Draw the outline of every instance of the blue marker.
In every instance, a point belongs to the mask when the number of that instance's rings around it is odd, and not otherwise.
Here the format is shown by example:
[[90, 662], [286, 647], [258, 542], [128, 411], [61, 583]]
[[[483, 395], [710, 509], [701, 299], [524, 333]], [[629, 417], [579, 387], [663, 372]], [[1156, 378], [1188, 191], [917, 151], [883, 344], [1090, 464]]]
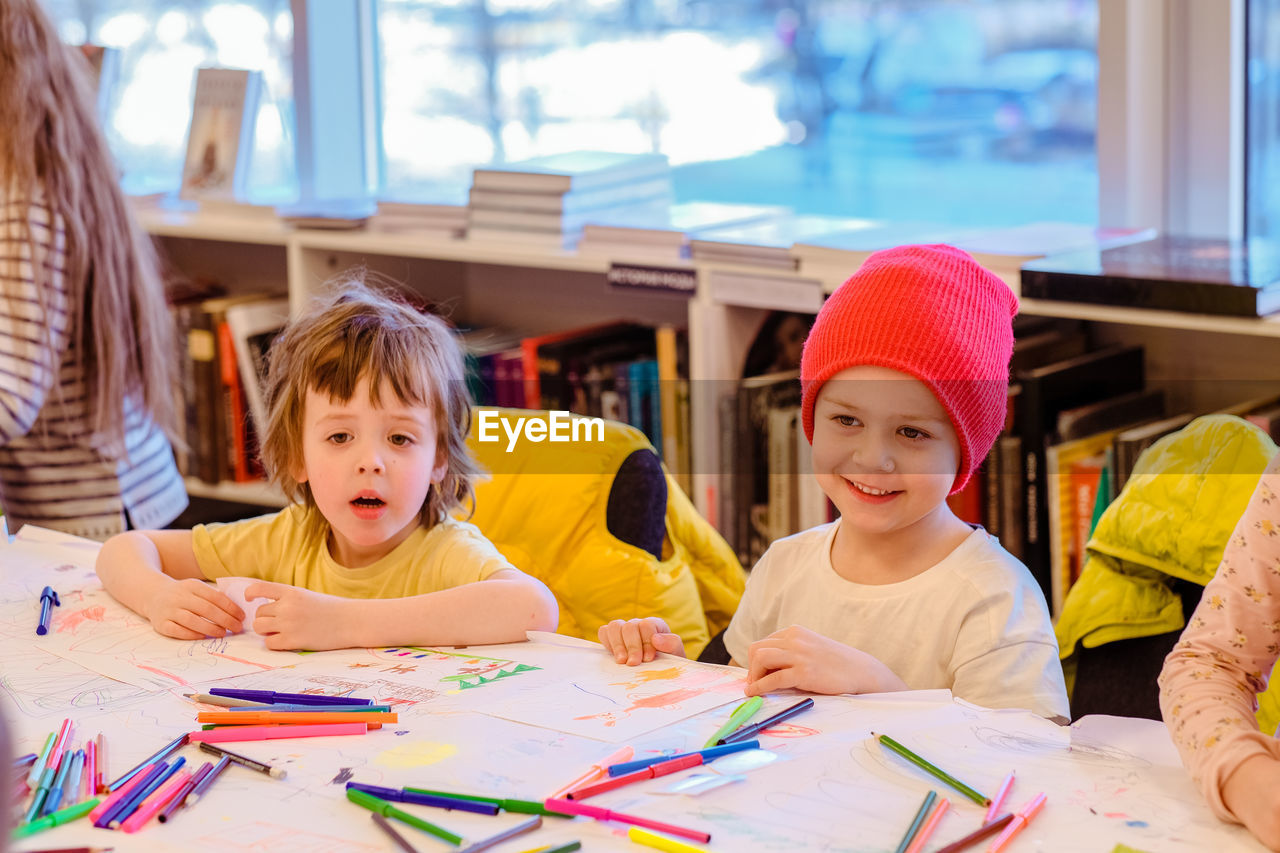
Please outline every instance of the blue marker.
[[83, 750], [76, 750], [75, 752], [65, 757], [61, 763], [52, 786], [42, 807], [42, 814], [48, 814], [57, 810], [62, 800], [67, 780], [74, 777], [73, 785], [78, 784], [83, 765], [84, 755]]
[[51, 613], [51, 606], [61, 606], [56, 592], [49, 586], [45, 586], [40, 595], [41, 603], [41, 607], [39, 619], [36, 630], [37, 635], [47, 635]]
[[39, 785], [35, 788], [32, 802], [25, 816], [24, 823], [30, 823], [41, 815], [45, 799], [46, 799], [58, 768], [47, 764], [40, 777]]
[[608, 767], [608, 773], [611, 778], [636, 771], [655, 764], [686, 757], [690, 755], [702, 755], [704, 764], [709, 763], [715, 759], [728, 754], [744, 750], [759, 748], [759, 740], [750, 740], [706, 748], [675, 755], [664, 755], [641, 759], [612, 765]]

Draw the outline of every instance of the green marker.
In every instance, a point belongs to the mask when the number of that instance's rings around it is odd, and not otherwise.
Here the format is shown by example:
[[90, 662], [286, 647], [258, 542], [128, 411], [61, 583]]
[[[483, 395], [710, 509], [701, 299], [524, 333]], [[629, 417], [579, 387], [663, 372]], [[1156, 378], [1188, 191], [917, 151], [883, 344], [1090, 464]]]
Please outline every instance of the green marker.
[[872, 732], [872, 736], [877, 738], [881, 744], [955, 789], [976, 803], [983, 806], [989, 806], [991, 802], [989, 798], [945, 772], [887, 735], [876, 735]]
[[99, 804], [101, 798], [96, 797], [88, 800], [53, 812], [29, 823], [16, 827], [13, 832], [12, 839], [17, 840], [50, 828], [73, 821], [89, 813], [93, 808]]
[[732, 713], [730, 717], [708, 740], [704, 745], [704, 749], [715, 746], [718, 740], [739, 728], [760, 710], [763, 704], [763, 696], [754, 696], [741, 703]]
[[385, 800], [355, 788], [348, 788], [346, 792], [348, 800], [385, 817], [391, 817], [458, 846], [463, 841], [462, 837], [454, 834], [438, 826], [417, 817], [394, 806]]
[[496, 806], [500, 809], [509, 812], [555, 817], [573, 818], [574, 815], [548, 810], [542, 802], [468, 795], [405, 786], [403, 790], [407, 792], [437, 796], [490, 804]]

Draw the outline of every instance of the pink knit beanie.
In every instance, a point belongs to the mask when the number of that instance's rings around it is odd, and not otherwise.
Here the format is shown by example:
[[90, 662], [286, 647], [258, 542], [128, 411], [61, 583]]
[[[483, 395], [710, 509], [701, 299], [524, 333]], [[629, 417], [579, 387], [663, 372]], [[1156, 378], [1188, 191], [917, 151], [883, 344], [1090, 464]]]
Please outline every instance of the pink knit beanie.
[[952, 494], [962, 489], [993, 446], [1005, 422], [1009, 365], [1013, 346], [1012, 317], [1017, 313], [1017, 300], [1007, 285], [963, 251], [946, 245], [915, 245], [877, 251], [826, 300], [805, 343], [801, 365], [803, 427], [809, 442], [813, 440], [815, 399], [826, 381], [848, 367], [867, 365], [885, 367], [914, 376], [926, 384], [945, 408], [959, 438], [961, 457]]

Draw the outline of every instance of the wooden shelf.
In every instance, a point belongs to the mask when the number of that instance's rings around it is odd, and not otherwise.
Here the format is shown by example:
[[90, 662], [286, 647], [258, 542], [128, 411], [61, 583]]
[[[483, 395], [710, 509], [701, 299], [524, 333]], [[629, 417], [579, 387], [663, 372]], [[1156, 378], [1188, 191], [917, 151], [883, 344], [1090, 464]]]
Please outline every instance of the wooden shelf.
[[227, 482], [211, 484], [194, 477], [186, 477], [185, 482], [187, 493], [193, 497], [205, 498], [274, 507], [284, 507], [287, 502], [285, 496], [278, 489], [264, 481], [258, 481], [249, 483]]
[[609, 258], [597, 256], [580, 256], [571, 251], [484, 240], [448, 239], [410, 233], [396, 233], [373, 231], [328, 231], [313, 229], [301, 229], [293, 232], [293, 239], [300, 248], [316, 251], [340, 251], [458, 262], [588, 272], [604, 274], [609, 268]]
[[1022, 299], [1020, 305], [1023, 312], [1034, 315], [1078, 319], [1099, 322], [1189, 330], [1262, 337], [1280, 337], [1280, 315], [1262, 318], [1251, 318], [1200, 314], [1162, 310], [1033, 299]]
[[238, 215], [227, 212], [186, 212], [147, 207], [136, 207], [135, 213], [145, 230], [154, 236], [206, 240], [210, 241], [285, 246], [296, 230], [284, 224], [278, 217], [258, 212]]

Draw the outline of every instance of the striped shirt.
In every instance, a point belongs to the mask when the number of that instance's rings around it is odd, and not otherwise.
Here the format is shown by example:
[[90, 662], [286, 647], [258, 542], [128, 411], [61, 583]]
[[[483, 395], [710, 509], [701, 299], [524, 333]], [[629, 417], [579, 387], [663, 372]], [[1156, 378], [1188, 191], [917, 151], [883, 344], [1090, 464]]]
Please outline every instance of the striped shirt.
[[[158, 528], [170, 523], [187, 505], [188, 499], [167, 438], [133, 398], [120, 401], [124, 414], [126, 455], [119, 459], [108, 459], [95, 449], [84, 367], [74, 342], [70, 340], [70, 307], [64, 279], [66, 233], [60, 222], [53, 224], [46, 206], [0, 198], [0, 502], [10, 534], [26, 523], [100, 540], [129, 528]], [[45, 298], [41, 300], [32, 276], [32, 246], [24, 241], [21, 224], [24, 217], [49, 273]]]

